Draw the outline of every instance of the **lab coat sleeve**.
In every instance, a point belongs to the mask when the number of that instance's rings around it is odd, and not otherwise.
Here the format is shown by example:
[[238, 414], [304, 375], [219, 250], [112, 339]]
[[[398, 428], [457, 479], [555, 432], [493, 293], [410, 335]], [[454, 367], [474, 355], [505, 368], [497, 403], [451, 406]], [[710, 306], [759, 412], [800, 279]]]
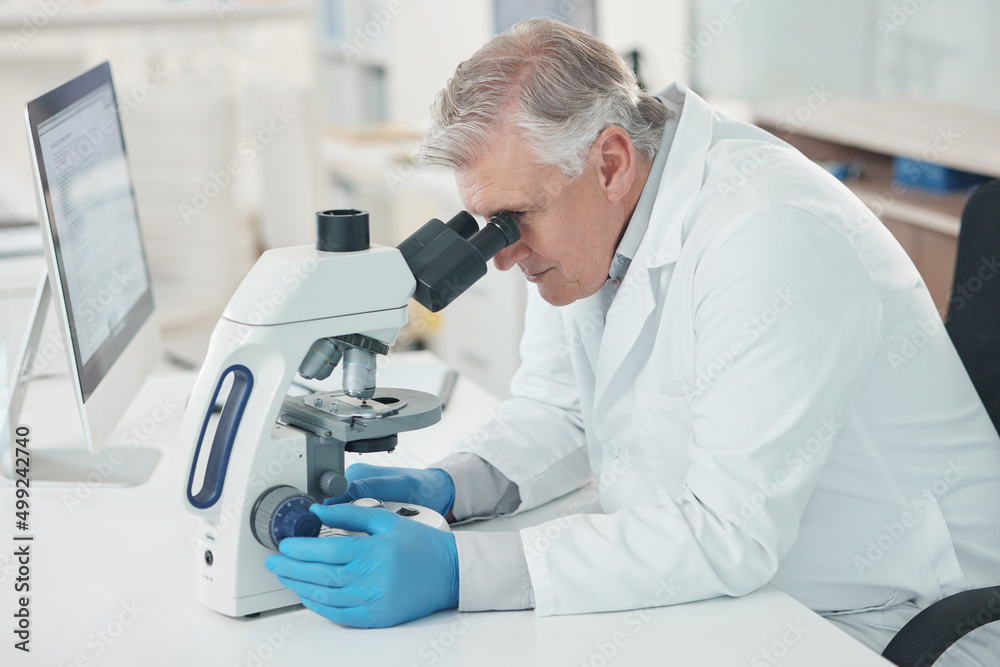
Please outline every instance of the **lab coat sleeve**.
[[533, 607], [532, 589], [519, 533], [513, 532], [490, 532], [456, 531], [455, 536], [459, 567], [459, 611], [518, 610]]
[[587, 457], [577, 384], [566, 350], [564, 325], [560, 313], [542, 300], [534, 286], [529, 285], [524, 334], [520, 346], [521, 363], [511, 382], [511, 398], [503, 402], [497, 411], [479, 428], [457, 444], [454, 451], [475, 453], [518, 487], [521, 500], [518, 512], [533, 508], [576, 489], [591, 479], [591, 473]]
[[[835, 441], [836, 432], [846, 420], [865, 381], [877, 348], [882, 310], [876, 290], [854, 249], [834, 230], [808, 212], [789, 206], [767, 205], [731, 221], [710, 241], [693, 274], [690, 321], [695, 327], [697, 369], [724, 360], [723, 369], [682, 397], [662, 396], [661, 409], [688, 412], [692, 429], [688, 443], [660, 442], [654, 428], [639, 434], [641, 447], [685, 447], [689, 464], [682, 493], [664, 493], [655, 504], [625, 507], [609, 515], [578, 515], [521, 531], [538, 615], [625, 609], [748, 594], [768, 582], [795, 541], [801, 517]], [[672, 319], [667, 312], [658, 326], [666, 328], [688, 319], [686, 314]]]
[[468, 453], [455, 453], [427, 467], [443, 470], [451, 477], [455, 490], [455, 495], [451, 513], [457, 523], [473, 519], [492, 518], [496, 516], [510, 513], [517, 509], [521, 502], [517, 486], [504, 476], [495, 468], [476, 455]]
[[[532, 592], [520, 536], [517, 532], [487, 532], [455, 531], [459, 568], [459, 611], [512, 610], [533, 607]], [[452, 477], [455, 487], [455, 500], [451, 512], [458, 523], [473, 518], [488, 518], [515, 510], [520, 503], [517, 487], [490, 465], [474, 454], [457, 452], [431, 466], [445, 471]]]

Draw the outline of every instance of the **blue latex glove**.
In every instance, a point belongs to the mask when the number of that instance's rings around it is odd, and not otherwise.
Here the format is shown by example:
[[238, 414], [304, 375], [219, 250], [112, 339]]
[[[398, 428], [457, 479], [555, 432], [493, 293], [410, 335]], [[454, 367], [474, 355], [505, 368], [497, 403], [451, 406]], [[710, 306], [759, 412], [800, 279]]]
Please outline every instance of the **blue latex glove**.
[[452, 479], [445, 471], [438, 469], [425, 470], [412, 468], [379, 466], [362, 463], [355, 463], [347, 468], [345, 475], [349, 482], [346, 493], [337, 497], [326, 499], [323, 504], [331, 505], [349, 502], [361, 498], [374, 498], [379, 500], [409, 503], [428, 507], [445, 516], [451, 509], [454, 501], [455, 489]]
[[457, 607], [459, 591], [458, 559], [454, 535], [405, 518], [381, 508], [367, 508], [349, 505], [323, 506], [315, 504], [310, 508], [326, 525], [369, 535], [317, 538], [299, 537], [285, 538], [279, 545], [280, 554], [270, 555], [265, 562], [267, 569], [276, 574], [282, 584], [296, 594], [307, 608], [339, 624], [358, 627], [388, 627], [425, 616], [438, 610]]

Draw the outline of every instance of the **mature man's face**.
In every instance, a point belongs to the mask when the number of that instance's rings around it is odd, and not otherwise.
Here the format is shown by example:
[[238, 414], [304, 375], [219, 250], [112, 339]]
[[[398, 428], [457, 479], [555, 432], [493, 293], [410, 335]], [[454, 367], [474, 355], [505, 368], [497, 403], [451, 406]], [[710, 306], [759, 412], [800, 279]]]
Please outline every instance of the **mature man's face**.
[[498, 253], [494, 259], [497, 269], [506, 270], [517, 264], [529, 282], [537, 284], [541, 296], [550, 304], [561, 306], [594, 294], [604, 283], [627, 216], [616, 202], [609, 199], [599, 140], [591, 150], [587, 168], [579, 178], [569, 179], [558, 168], [538, 165], [517, 134], [511, 131], [497, 133], [484, 155], [470, 166], [455, 174], [462, 201], [467, 210], [488, 219], [499, 212], [511, 212], [519, 227], [521, 237], [519, 241]]

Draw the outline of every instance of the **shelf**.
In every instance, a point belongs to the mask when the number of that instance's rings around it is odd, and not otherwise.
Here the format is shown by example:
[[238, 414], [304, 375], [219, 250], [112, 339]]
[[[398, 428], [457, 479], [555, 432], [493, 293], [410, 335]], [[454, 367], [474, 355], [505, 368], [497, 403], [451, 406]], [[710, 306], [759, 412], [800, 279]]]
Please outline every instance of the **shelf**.
[[960, 218], [967, 196], [965, 191], [943, 194], [925, 192], [893, 183], [892, 174], [892, 160], [890, 156], [797, 134], [783, 134], [780, 128], [761, 122], [760, 126], [780, 137], [815, 161], [860, 161], [865, 164], [861, 178], [844, 184], [881, 218], [889, 218], [951, 236], [957, 236], [960, 224]]
[[961, 215], [968, 197], [968, 190], [940, 193], [923, 191], [897, 183], [893, 177], [893, 160], [895, 156], [907, 157], [948, 167], [1000, 178], [1000, 117], [926, 101], [887, 98], [883, 99], [839, 99], [820, 104], [769, 105], [755, 110], [754, 119], [758, 125], [786, 141], [815, 162], [863, 162], [861, 178], [845, 183], [882, 221], [913, 260], [942, 316], [946, 313], [951, 292]]
[[958, 236], [961, 213], [968, 196], [965, 191], [946, 194], [924, 192], [893, 183], [891, 165], [887, 159], [866, 161], [863, 178], [846, 184], [860, 199], [881, 217], [907, 223], [954, 237]]
[[[881, 154], [914, 158], [954, 168], [1000, 178], [1000, 116], [950, 106], [924, 100], [892, 98], [855, 98], [839, 100], [832, 99], [814, 109], [804, 106], [768, 105], [755, 109], [755, 122], [778, 128], [781, 133], [801, 135]], [[803, 121], [796, 126], [785, 120], [798, 112]]]

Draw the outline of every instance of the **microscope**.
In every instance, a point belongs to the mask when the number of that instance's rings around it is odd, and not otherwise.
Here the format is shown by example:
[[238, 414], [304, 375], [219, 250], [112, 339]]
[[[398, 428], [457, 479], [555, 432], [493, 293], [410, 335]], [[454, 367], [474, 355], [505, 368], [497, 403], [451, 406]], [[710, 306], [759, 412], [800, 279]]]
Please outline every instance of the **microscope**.
[[[230, 300], [211, 337], [209, 349], [188, 404], [180, 431], [181, 446], [191, 448], [184, 469], [184, 507], [201, 518], [192, 543], [199, 556], [199, 599], [211, 609], [230, 616], [244, 616], [298, 603], [298, 598], [265, 569], [264, 560], [286, 536], [333, 538], [341, 532], [324, 527], [308, 506], [346, 492], [344, 451], [363, 453], [393, 451], [398, 433], [430, 426], [440, 420], [441, 404], [436, 396], [419, 391], [376, 387], [376, 356], [386, 354], [406, 321], [410, 297], [437, 313], [485, 274], [488, 260], [520, 238], [517, 226], [507, 214], [496, 215], [481, 230], [472, 216], [463, 210], [446, 223], [433, 218], [395, 248], [370, 244], [368, 212], [350, 209], [319, 212], [316, 218], [317, 244], [269, 250], [261, 256]], [[299, 396], [286, 395], [296, 373], [308, 379], [324, 380], [339, 363], [343, 371], [342, 389]], [[379, 507], [447, 531], [443, 517], [424, 507], [365, 499], [357, 504]]]

